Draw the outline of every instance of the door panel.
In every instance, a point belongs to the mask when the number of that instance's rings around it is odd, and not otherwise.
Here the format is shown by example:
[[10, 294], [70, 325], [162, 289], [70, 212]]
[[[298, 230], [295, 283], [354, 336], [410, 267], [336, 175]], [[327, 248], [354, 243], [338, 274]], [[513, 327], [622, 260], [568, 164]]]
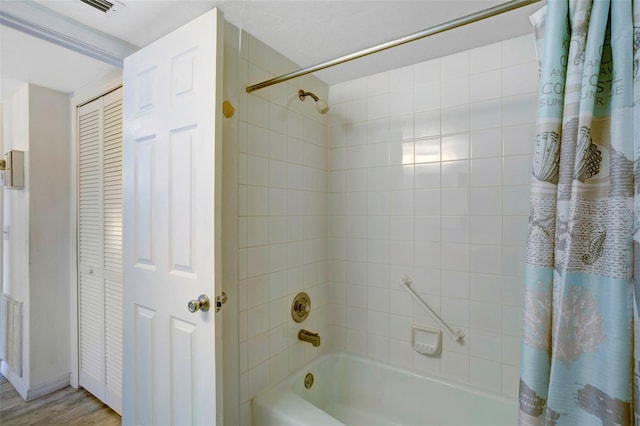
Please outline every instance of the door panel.
[[[154, 390], [153, 375], [156, 370], [154, 352], [154, 342], [152, 329], [155, 315], [155, 311], [135, 305], [135, 333], [134, 340], [136, 345], [134, 349], [135, 373], [135, 377], [128, 376], [124, 378], [124, 384], [131, 383], [131, 378], [135, 379], [135, 402], [136, 404], [135, 419], [132, 423], [128, 417], [125, 424], [125, 416], [128, 416], [127, 406], [128, 408], [127, 400], [125, 399], [123, 415], [123, 424], [149, 425], [158, 423], [154, 416], [154, 403], [155, 399]], [[127, 398], [128, 388], [124, 387], [123, 392], [125, 398]], [[125, 369], [127, 360], [127, 353], [125, 353]], [[129, 350], [125, 342], [125, 351]]]
[[216, 105], [221, 105], [220, 93], [222, 45], [222, 16], [214, 9], [125, 59], [124, 81], [125, 93], [125, 160], [124, 269], [125, 277], [124, 310], [125, 322], [123, 424], [209, 424], [215, 424], [222, 411], [217, 409], [219, 355], [221, 336], [214, 306], [207, 312], [189, 313], [186, 303], [204, 293], [214, 302], [220, 286], [219, 190], [221, 125]]

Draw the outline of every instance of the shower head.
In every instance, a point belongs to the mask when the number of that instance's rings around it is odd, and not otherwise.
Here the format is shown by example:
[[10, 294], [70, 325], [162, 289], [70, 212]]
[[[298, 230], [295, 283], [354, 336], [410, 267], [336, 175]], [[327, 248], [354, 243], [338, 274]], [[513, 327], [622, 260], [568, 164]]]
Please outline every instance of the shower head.
[[327, 103], [319, 98], [318, 96], [311, 92], [305, 92], [304, 90], [300, 89], [298, 92], [298, 96], [301, 101], [304, 101], [306, 96], [311, 96], [314, 100], [316, 103], [316, 108], [321, 114], [325, 114], [329, 111], [329, 107]]

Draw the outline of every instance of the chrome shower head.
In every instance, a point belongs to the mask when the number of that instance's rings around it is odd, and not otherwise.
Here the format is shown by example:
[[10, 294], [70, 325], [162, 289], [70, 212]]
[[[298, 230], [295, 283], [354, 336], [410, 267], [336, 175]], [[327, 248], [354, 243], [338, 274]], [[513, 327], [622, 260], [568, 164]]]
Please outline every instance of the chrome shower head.
[[327, 103], [319, 98], [318, 96], [311, 92], [305, 92], [304, 90], [300, 89], [298, 92], [298, 96], [301, 101], [304, 101], [306, 96], [311, 96], [314, 100], [316, 103], [316, 108], [321, 114], [325, 114], [329, 111], [329, 107]]

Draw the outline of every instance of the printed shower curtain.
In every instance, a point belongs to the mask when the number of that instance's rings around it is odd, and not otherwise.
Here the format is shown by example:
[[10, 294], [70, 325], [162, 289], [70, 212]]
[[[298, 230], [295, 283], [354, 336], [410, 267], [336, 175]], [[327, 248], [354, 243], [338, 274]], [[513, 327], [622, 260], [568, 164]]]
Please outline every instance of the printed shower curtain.
[[638, 377], [634, 380], [634, 365], [638, 374], [639, 351], [634, 355], [634, 334], [638, 334], [638, 300], [640, 296], [640, 163], [640, 78], [638, 74], [640, 34], [640, 0], [549, 0], [545, 8], [533, 16], [541, 69], [530, 210], [521, 366], [519, 423], [523, 425], [546, 424], [555, 425], [632, 424], [637, 414]]

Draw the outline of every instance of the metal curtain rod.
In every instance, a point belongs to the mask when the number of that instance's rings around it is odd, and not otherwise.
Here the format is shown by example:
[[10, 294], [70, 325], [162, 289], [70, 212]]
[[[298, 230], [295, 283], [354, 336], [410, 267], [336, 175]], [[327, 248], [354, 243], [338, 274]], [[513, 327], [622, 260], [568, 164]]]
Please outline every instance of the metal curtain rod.
[[248, 93], [301, 76], [305, 75], [366, 56], [424, 38], [472, 23], [504, 13], [531, 4], [539, 2], [544, 0], [514, 0], [443, 23], [396, 39], [337, 58], [275, 77], [271, 79], [246, 87], [246, 92]]

